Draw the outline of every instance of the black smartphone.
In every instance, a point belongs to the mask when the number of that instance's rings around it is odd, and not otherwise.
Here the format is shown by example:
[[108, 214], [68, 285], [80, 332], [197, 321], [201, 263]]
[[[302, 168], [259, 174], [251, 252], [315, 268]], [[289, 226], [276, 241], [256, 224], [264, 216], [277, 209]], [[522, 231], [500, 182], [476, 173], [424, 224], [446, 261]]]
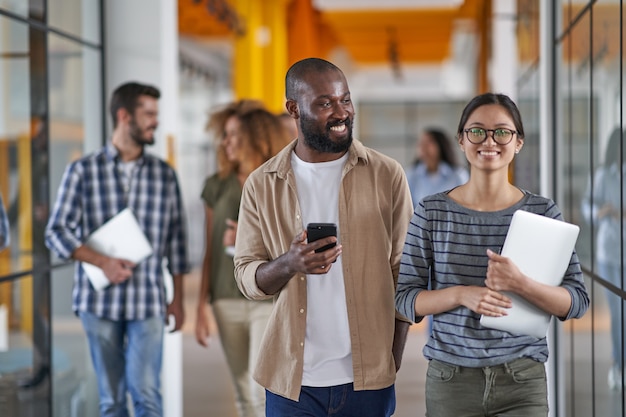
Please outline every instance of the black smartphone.
[[[332, 236], [337, 236], [337, 228], [336, 224], [332, 223], [309, 223], [307, 226], [307, 239], [309, 243], [325, 237]], [[336, 246], [336, 241], [332, 243], [324, 246], [314, 251], [317, 253], [325, 251], [335, 246]]]

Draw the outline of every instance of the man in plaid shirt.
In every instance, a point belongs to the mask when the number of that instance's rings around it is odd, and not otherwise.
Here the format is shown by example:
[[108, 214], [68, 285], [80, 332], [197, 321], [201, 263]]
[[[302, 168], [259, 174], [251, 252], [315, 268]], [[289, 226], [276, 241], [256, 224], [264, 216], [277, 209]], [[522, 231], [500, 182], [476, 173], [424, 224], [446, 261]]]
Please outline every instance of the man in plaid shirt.
[[[46, 245], [62, 258], [76, 260], [73, 294], [73, 309], [80, 318], [87, 335], [92, 359], [98, 381], [101, 416], [128, 416], [126, 391], [130, 391], [136, 416], [162, 416], [162, 401], [160, 391], [160, 379], [164, 326], [170, 316], [175, 319], [174, 332], [183, 326], [182, 279], [188, 268], [184, 212], [176, 175], [173, 169], [165, 162], [144, 152], [144, 146], [154, 144], [154, 132], [158, 125], [158, 100], [161, 92], [154, 87], [137, 83], [125, 83], [114, 91], [110, 106], [114, 129], [110, 143], [103, 148], [72, 163], [67, 167], [58, 191], [57, 200], [46, 229]], [[108, 257], [83, 244], [89, 235], [125, 208], [131, 209], [153, 249], [152, 256], [137, 264], [121, 258]], [[101, 268], [111, 283], [103, 290], [95, 290], [82, 267], [83, 261]], [[168, 268], [174, 279], [174, 297], [167, 301], [163, 278], [163, 258], [168, 259]]]

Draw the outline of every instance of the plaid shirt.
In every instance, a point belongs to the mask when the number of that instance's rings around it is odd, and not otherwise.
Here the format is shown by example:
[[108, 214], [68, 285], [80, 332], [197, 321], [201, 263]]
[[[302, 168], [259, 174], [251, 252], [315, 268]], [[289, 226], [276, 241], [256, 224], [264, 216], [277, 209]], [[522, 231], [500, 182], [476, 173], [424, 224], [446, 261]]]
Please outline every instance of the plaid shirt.
[[73, 310], [89, 312], [103, 318], [115, 320], [134, 320], [157, 316], [165, 316], [166, 300], [163, 278], [162, 259], [167, 258], [170, 273], [174, 276], [188, 272], [185, 220], [178, 182], [174, 170], [162, 160], [145, 153], [139, 158], [130, 178], [130, 188], [125, 193], [118, 153], [115, 146], [109, 145], [70, 164], [65, 172], [58, 191], [57, 200], [46, 229], [46, 245], [63, 259], [70, 259], [73, 252], [80, 247], [89, 235], [108, 220], [127, 207], [131, 208], [153, 249], [153, 254], [135, 267], [132, 278], [122, 284], [112, 285], [101, 291], [94, 290], [80, 263], [76, 264], [73, 293]]

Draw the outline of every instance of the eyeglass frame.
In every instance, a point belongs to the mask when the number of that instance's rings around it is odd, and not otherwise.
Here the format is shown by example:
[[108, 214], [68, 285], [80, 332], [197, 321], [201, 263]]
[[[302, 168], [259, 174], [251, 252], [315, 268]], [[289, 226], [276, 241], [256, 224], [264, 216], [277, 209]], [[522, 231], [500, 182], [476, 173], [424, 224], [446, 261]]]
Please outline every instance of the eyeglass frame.
[[[490, 135], [496, 144], [501, 145], [507, 145], [512, 142], [514, 135], [518, 135], [520, 133], [517, 131], [512, 129], [504, 128], [490, 129], [486, 129], [478, 127], [463, 129], [463, 131], [466, 135], [467, 140], [471, 143], [477, 145], [481, 144], [487, 140]], [[480, 129], [485, 131], [485, 135], [483, 139], [479, 142], [474, 142], [469, 139], [468, 133], [473, 129]], [[494, 132], [498, 130], [505, 130], [511, 132], [511, 136], [509, 140], [505, 143], [501, 143], [496, 140]], [[491, 132], [491, 135], [488, 133]]]

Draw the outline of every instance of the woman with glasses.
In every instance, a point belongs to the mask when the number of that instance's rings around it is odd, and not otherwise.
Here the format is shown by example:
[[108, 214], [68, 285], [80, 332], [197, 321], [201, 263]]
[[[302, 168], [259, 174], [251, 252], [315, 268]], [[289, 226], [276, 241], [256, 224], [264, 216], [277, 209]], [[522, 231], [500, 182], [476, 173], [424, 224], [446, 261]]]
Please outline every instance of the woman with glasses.
[[524, 131], [520, 114], [514, 102], [505, 95], [489, 93], [474, 97], [463, 110], [457, 132], [457, 140], [470, 166], [470, 177], [468, 182], [449, 191], [426, 197], [417, 206], [409, 227], [400, 269], [396, 300], [398, 311], [418, 323], [427, 315], [433, 315], [433, 330], [422, 352], [429, 361], [426, 382], [426, 408], [428, 417], [448, 417], [504, 415], [548, 416], [547, 384], [544, 364], [548, 357], [548, 347], [545, 338], [514, 334], [484, 327], [479, 322], [481, 315], [496, 317], [506, 315], [512, 301], [504, 292], [514, 293], [560, 320], [581, 317], [588, 308], [589, 300], [576, 254], [573, 253], [561, 286], [553, 287], [538, 283], [522, 273], [510, 260], [497, 253], [502, 246], [513, 214], [518, 209], [562, 220], [561, 210], [551, 200], [518, 188], [509, 182], [508, 173], [510, 165], [524, 144]]

